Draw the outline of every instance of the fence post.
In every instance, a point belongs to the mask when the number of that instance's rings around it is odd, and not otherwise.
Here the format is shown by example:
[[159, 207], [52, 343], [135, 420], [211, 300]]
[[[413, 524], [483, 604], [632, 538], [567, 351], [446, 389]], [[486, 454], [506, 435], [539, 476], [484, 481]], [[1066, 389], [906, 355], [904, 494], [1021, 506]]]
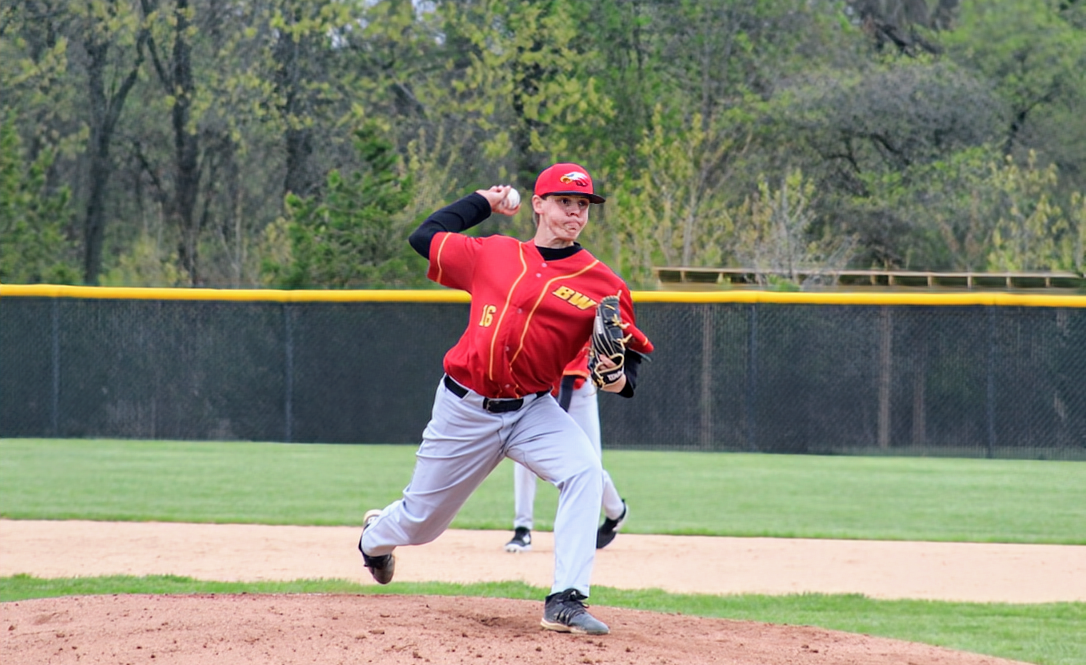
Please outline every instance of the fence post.
[[748, 327], [747, 360], [747, 379], [745, 409], [747, 448], [749, 452], [756, 452], [758, 448], [756, 437], [757, 376], [757, 303], [752, 303], [749, 308]]
[[60, 362], [59, 325], [58, 298], [52, 298], [51, 317], [51, 350], [52, 392], [50, 422], [51, 433], [53, 438], [59, 438], [59, 401], [60, 379]]
[[284, 337], [285, 341], [284, 370], [284, 410], [285, 428], [284, 437], [286, 443], [292, 442], [293, 419], [293, 330], [290, 303], [283, 303]]
[[988, 347], [987, 380], [987, 455], [989, 459], [993, 458], [996, 441], [995, 414], [995, 390], [996, 346], [996, 307], [989, 305], [987, 309], [989, 349]]
[[918, 450], [927, 445], [926, 424], [926, 418], [927, 402], [926, 398], [928, 354], [929, 339], [927, 335], [913, 336], [915, 345], [913, 369], [912, 446]]
[[712, 324], [714, 306], [706, 303], [702, 308], [702, 348], [700, 410], [700, 449], [705, 450], [712, 450], [714, 446], [713, 435], [713, 397], [715, 393], [712, 377], [714, 342], [714, 332]]
[[886, 449], [890, 448], [891, 416], [892, 362], [892, 320], [890, 307], [885, 305], [880, 308], [879, 365], [877, 432], [878, 439], [877, 444], [880, 449]]

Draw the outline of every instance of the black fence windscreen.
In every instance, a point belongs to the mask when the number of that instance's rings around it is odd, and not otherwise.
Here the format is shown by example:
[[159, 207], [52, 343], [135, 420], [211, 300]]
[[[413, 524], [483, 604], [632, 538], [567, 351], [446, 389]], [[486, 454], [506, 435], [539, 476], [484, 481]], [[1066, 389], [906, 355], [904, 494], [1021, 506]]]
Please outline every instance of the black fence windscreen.
[[[603, 441], [606, 448], [1085, 459], [1086, 451], [1086, 307], [646, 302], [637, 304], [639, 326], [654, 340], [657, 351], [642, 368], [636, 398], [600, 396]], [[417, 443], [428, 418], [445, 351], [455, 343], [467, 322], [468, 304], [437, 302], [263, 302], [5, 297], [0, 302], [0, 437], [72, 437], [356, 443]]]

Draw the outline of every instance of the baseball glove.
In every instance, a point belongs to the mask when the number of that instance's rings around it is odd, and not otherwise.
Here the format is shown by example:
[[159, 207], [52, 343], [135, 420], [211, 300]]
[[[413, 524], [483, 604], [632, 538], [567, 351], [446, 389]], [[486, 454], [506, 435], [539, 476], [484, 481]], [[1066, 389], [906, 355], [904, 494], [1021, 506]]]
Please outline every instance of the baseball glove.
[[[612, 295], [602, 298], [597, 308], [590, 343], [588, 363], [589, 376], [595, 385], [601, 389], [620, 381], [624, 373], [625, 347], [631, 336], [625, 334], [625, 329], [629, 324], [622, 322], [618, 296]], [[600, 361], [601, 357], [609, 359], [614, 366], [604, 366]]]

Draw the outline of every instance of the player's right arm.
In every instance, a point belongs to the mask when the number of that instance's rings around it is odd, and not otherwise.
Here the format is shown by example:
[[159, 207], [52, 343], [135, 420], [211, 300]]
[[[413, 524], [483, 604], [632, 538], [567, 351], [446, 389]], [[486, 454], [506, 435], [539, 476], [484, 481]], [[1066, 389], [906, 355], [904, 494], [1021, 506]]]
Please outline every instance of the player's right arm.
[[409, 237], [409, 242], [413, 249], [426, 259], [431, 259], [431, 245], [435, 235], [442, 232], [460, 233], [477, 225], [489, 217], [491, 213], [491, 206], [488, 200], [478, 193], [473, 193], [431, 214]]
[[432, 242], [435, 235], [442, 232], [460, 233], [477, 225], [486, 219], [500, 207], [502, 201], [511, 187], [507, 186], [494, 186], [487, 190], [478, 190], [431, 214], [409, 237], [409, 242], [413, 249], [426, 259], [430, 259]]

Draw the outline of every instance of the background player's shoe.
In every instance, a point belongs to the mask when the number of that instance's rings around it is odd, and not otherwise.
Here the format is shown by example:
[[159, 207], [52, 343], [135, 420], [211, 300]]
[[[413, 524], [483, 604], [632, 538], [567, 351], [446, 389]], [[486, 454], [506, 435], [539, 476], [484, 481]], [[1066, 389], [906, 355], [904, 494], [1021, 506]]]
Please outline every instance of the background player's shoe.
[[531, 551], [531, 534], [529, 529], [525, 527], [516, 527], [513, 538], [504, 546], [505, 552], [517, 553]]
[[[395, 565], [395, 558], [393, 554], [389, 554], [381, 556], [372, 557], [366, 554], [362, 548], [362, 538], [360, 537], [358, 548], [363, 557], [364, 564], [370, 571], [374, 579], [380, 584], [387, 584], [392, 581]], [[367, 512], [364, 517], [362, 534], [364, 535], [365, 530], [374, 520], [380, 516], [382, 511], [378, 509], [374, 509]]]
[[568, 589], [563, 592], [547, 596], [541, 626], [545, 629], [576, 634], [585, 634], [600, 635], [609, 633], [609, 627], [588, 613], [582, 601], [586, 598], [574, 589]]
[[621, 515], [618, 519], [605, 518], [604, 522], [597, 530], [596, 549], [601, 549], [605, 547], [613, 541], [628, 515], [628, 507], [623, 499], [623, 511]]

